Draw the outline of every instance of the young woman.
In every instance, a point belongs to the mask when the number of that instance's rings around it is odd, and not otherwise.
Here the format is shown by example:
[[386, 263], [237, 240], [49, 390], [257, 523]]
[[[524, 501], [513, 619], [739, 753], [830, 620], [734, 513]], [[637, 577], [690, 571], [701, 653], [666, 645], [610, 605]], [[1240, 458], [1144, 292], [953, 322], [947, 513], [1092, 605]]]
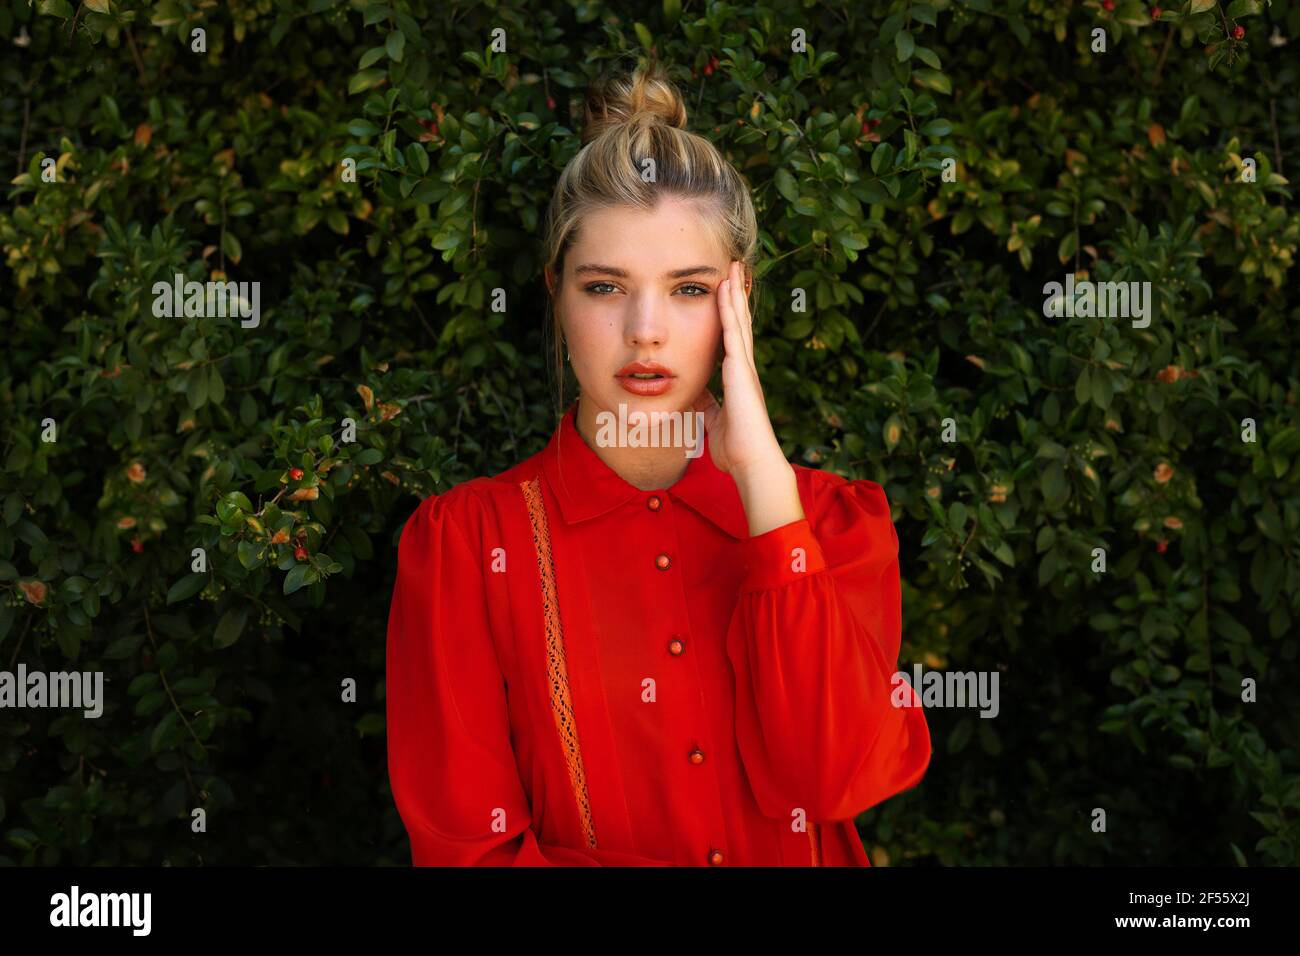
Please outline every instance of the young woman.
[[[423, 501], [403, 529], [388, 630], [387, 701], [390, 780], [417, 865], [870, 865], [852, 820], [864, 810], [917, 783], [929, 763], [930, 735], [915, 693], [892, 680], [901, 639], [898, 541], [881, 486], [788, 464], [772, 430], [756, 370], [748, 302], [758, 226], [742, 178], [707, 140], [685, 131], [685, 109], [676, 90], [652, 71], [598, 85], [588, 94], [584, 146], [563, 171], [549, 209], [547, 282], [556, 314], [557, 350], [564, 340], [580, 390], [545, 449], [496, 477], [479, 478]], [[613, 422], [642, 423], [654, 413], [683, 426], [677, 442], [647, 441]], [[706, 389], [721, 357], [723, 405]], [[704, 419], [703, 449], [689, 444], [694, 414]]]

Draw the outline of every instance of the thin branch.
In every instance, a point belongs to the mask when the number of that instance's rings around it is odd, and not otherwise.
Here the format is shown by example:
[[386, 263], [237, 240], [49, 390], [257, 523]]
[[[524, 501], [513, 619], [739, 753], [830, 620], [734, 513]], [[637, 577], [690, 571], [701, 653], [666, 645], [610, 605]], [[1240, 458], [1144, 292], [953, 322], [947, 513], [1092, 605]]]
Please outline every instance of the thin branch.
[[23, 631], [13, 654], [10, 659], [8, 669], [12, 672], [21, 650], [26, 637], [32, 626], [34, 619], [34, 615], [25, 615], [26, 619]]
[[20, 140], [20, 144], [18, 156], [18, 174], [22, 173], [25, 166], [25, 157], [27, 134], [29, 126], [30, 110], [30, 97], [24, 99], [23, 119]]
[[148, 85], [148, 77], [143, 62], [133, 38], [132, 32], [129, 27], [125, 29], [125, 34], [135, 63], [140, 76], [141, 86]]
[[[159, 672], [162, 683], [175, 711], [194, 740], [198, 745], [201, 751], [206, 754], [206, 748], [193, 729], [175, 698], [165, 675], [165, 668], [159, 666]], [[146, 603], [143, 607], [148, 637], [156, 655], [157, 646], [152, 627], [148, 607]], [[187, 779], [189, 776], [188, 767], [186, 771]]]
[[1161, 75], [1171, 43], [1173, 36], [1173, 31], [1172, 29], [1167, 32], [1165, 41], [1158, 59], [1155, 74], [1152, 81], [1153, 85], [1159, 85], [1161, 81]]
[[1275, 171], [1280, 175], [1284, 175], [1283, 166], [1283, 157], [1280, 146], [1278, 129], [1276, 117], [1276, 110], [1275, 99], [1270, 98], [1270, 123], [1273, 137], [1274, 149], [1274, 161]]

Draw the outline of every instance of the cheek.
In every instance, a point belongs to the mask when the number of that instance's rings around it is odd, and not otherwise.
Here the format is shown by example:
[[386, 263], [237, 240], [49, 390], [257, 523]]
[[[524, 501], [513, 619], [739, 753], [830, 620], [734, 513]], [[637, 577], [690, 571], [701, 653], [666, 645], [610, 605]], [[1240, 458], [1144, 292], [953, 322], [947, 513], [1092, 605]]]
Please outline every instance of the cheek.
[[724, 348], [721, 326], [714, 322], [693, 332], [687, 350], [691, 364], [697, 369], [700, 376], [706, 379], [711, 375], [717, 363], [724, 356]]

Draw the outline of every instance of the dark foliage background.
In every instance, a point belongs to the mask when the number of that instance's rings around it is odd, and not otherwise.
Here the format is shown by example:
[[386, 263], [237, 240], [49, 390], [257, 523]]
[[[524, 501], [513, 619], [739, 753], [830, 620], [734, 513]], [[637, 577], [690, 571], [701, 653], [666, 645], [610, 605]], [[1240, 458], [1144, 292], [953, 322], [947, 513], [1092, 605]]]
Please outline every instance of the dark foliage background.
[[[421, 498], [540, 449], [556, 422], [546, 370], [538, 226], [559, 169], [577, 149], [580, 94], [599, 69], [655, 51], [687, 96], [692, 128], [712, 137], [750, 181], [762, 228], [756, 346], [771, 412], [791, 459], [883, 483], [895, 508], [905, 588], [902, 666], [999, 672], [999, 718], [953, 709], [928, 712], [936, 752], [924, 783], [858, 820], [876, 864], [1296, 864], [1300, 855], [1296, 630], [1300, 601], [1296, 252], [1300, 226], [1289, 185], [1300, 154], [1300, 8], [1284, 2], [1181, 0], [1154, 17], [1149, 4], [1010, 0], [796, 4], [275, 0], [0, 0], [0, 139], [12, 182], [0, 212], [3, 436], [0, 451], [0, 668], [105, 670], [106, 713], [18, 709], [0, 714], [0, 864], [407, 863], [409, 850], [387, 788], [383, 710], [384, 631], [400, 526]], [[1043, 285], [1065, 276], [1151, 282], [1158, 309], [1145, 329], [1122, 320], [1043, 317]], [[261, 282], [261, 322], [153, 316], [151, 287], [174, 276]], [[191, 832], [191, 810], [206, 809], [207, 833]], [[1258, 681], [1258, 701], [1242, 702], [1244, 678]]]

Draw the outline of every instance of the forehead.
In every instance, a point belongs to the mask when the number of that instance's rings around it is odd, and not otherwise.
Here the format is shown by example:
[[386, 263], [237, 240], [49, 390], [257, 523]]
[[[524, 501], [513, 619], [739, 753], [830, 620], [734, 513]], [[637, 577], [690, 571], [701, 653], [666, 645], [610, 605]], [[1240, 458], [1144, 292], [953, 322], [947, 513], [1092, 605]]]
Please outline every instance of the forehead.
[[706, 264], [725, 270], [727, 254], [713, 227], [702, 214], [698, 203], [677, 199], [665, 199], [649, 210], [625, 206], [611, 207], [594, 211], [586, 216], [572, 246], [568, 265], [574, 268], [593, 263], [618, 268], [632, 275], [657, 276], [679, 267]]

